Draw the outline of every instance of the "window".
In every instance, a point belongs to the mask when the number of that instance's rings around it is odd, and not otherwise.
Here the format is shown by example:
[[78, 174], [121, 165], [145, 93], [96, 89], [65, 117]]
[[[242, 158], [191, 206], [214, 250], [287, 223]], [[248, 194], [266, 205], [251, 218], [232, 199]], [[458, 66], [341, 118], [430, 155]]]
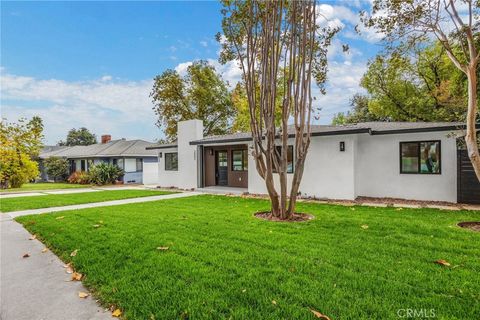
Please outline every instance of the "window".
[[86, 171], [86, 160], [81, 160], [80, 165], [81, 163], [81, 171]]
[[177, 171], [178, 169], [178, 154], [176, 153], [165, 153], [165, 170], [168, 171]]
[[[293, 153], [293, 146], [291, 145], [289, 145], [287, 149], [287, 173], [292, 173], [294, 172]], [[281, 153], [282, 147], [280, 146], [276, 146], [277, 150], [281, 157]], [[274, 168], [274, 172], [278, 172], [275, 170]]]
[[400, 142], [400, 173], [429, 174], [440, 174], [441, 170], [440, 147], [440, 141], [420, 141], [416, 142]]
[[232, 171], [247, 171], [248, 169], [248, 150], [246, 149], [244, 150], [233, 150], [232, 153]]
[[143, 171], [143, 159], [141, 158], [136, 158], [136, 171], [139, 172]]

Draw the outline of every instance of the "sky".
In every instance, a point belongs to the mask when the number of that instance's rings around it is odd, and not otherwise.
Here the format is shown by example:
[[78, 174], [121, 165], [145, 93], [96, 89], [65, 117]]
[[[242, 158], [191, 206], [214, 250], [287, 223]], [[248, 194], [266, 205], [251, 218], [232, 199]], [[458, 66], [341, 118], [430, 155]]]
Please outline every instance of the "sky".
[[[15, 121], [19, 118], [39, 115], [44, 121], [45, 144], [54, 144], [63, 139], [71, 128], [85, 127], [97, 135], [111, 134], [112, 138], [141, 139], [153, 141], [163, 137], [163, 133], [155, 124], [157, 119], [152, 109], [153, 105], [149, 96], [153, 82], [153, 78], [168, 69], [174, 69], [183, 75], [190, 62], [201, 59], [208, 60], [232, 87], [240, 80], [241, 72], [234, 62], [223, 65], [218, 63], [219, 45], [215, 40], [215, 34], [221, 30], [221, 4], [213, 1], [85, 2], [9, 2], [1, 1], [1, 48], [0, 69], [1, 85], [0, 92], [1, 116], [9, 121]], [[358, 21], [358, 10], [370, 10], [370, 2], [358, 0], [339, 1], [318, 1], [318, 9], [324, 18], [319, 23], [339, 26], [343, 29], [334, 40], [328, 54], [329, 66], [327, 92], [325, 96], [318, 95], [314, 108], [321, 108], [319, 124], [329, 124], [334, 114], [349, 109], [349, 100], [353, 94], [363, 91], [359, 83], [369, 60], [383, 48], [379, 43], [381, 36], [373, 31], [364, 29], [359, 35], [353, 30]], [[342, 51], [342, 44], [349, 44], [350, 50], [346, 53]]]

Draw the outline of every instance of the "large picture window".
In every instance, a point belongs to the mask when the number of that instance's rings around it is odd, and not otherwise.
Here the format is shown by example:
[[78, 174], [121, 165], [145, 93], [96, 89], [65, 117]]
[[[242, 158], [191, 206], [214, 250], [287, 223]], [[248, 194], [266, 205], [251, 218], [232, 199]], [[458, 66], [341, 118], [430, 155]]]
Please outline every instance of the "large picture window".
[[177, 171], [178, 169], [178, 154], [176, 153], [165, 153], [165, 170], [168, 171]]
[[441, 145], [440, 141], [417, 141], [413, 142], [400, 142], [400, 173], [415, 174], [441, 174], [441, 155], [440, 151]]
[[[290, 144], [287, 148], [287, 173], [292, 173], [294, 172], [293, 153], [293, 146], [291, 145]], [[277, 150], [277, 152], [281, 155], [282, 146], [276, 146]], [[275, 173], [278, 171], [274, 170]]]
[[232, 153], [232, 171], [247, 171], [248, 169], [248, 150], [246, 149], [244, 150], [233, 150]]

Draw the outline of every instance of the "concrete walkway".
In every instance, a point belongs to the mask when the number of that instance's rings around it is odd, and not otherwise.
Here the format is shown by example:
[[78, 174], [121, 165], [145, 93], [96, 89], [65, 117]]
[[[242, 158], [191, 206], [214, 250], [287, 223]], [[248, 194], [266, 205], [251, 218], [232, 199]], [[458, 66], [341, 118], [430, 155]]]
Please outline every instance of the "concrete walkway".
[[[88, 292], [80, 282], [70, 282], [71, 274], [66, 273], [63, 262], [49, 251], [42, 253], [45, 246], [37, 240], [27, 240], [32, 236], [19, 224], [11, 220], [0, 222], [1, 235], [0, 288], [0, 320], [62, 320], [67, 319], [90, 320], [112, 319], [110, 312], [105, 310], [90, 297], [83, 299], [78, 296], [78, 292]], [[22, 258], [27, 252], [30, 257]]]
[[0, 193], [0, 199], [19, 197], [41, 196], [43, 195], [66, 194], [70, 194], [92, 192], [104, 191], [127, 190], [151, 190], [142, 186], [126, 186], [115, 186], [95, 187], [81, 188], [65, 189], [47, 190], [43, 190], [27, 191], [15, 193], [7, 193], [9, 192]]
[[177, 193], [165, 195], [154, 196], [125, 199], [108, 201], [65, 206], [36, 209], [17, 211], [6, 213], [0, 214], [0, 221], [5, 220], [9, 220], [16, 217], [21, 216], [35, 214], [39, 214], [62, 211], [71, 210], [90, 208], [109, 206], [123, 205], [124, 204], [139, 203], [178, 198], [188, 197], [203, 194], [199, 192], [183, 192], [181, 193]]

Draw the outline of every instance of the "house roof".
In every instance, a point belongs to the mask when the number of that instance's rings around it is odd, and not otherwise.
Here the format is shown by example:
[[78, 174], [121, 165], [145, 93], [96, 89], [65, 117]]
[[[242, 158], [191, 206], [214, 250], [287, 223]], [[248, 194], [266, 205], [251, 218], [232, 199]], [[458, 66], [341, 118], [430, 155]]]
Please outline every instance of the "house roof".
[[[364, 122], [362, 123], [339, 125], [312, 125], [311, 130], [312, 136], [342, 135], [349, 134], [367, 133], [372, 135], [391, 134], [419, 132], [446, 131], [465, 129], [464, 123], [458, 122]], [[213, 143], [223, 143], [247, 141], [251, 141], [251, 133], [235, 133], [225, 135], [209, 136], [202, 139], [190, 142], [191, 145], [199, 145]], [[294, 129], [291, 125], [288, 130], [290, 137], [294, 137]], [[480, 127], [479, 123], [476, 127]]]
[[153, 150], [148, 150], [146, 148], [155, 144], [142, 140], [126, 140], [120, 139], [118, 140], [113, 140], [107, 143], [101, 144], [95, 144], [87, 146], [77, 146], [54, 148], [48, 146], [40, 152], [39, 158], [43, 159], [48, 158], [53, 156], [57, 157], [72, 158], [92, 158], [115, 157], [134, 157], [155, 156], [158, 154]]

